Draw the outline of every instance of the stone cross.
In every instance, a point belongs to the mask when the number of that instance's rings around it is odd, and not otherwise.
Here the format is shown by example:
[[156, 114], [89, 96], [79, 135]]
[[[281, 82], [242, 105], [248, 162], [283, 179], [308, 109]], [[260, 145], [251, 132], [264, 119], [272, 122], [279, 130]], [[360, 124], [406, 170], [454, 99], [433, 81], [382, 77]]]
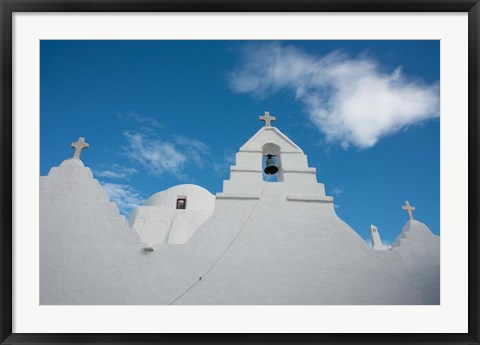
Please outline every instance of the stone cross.
[[412, 211], [415, 210], [415, 207], [412, 207], [409, 202], [410, 201], [405, 201], [405, 206], [402, 206], [402, 209], [407, 211], [410, 219], [412, 220], [414, 219], [413, 216]]
[[270, 121], [271, 122], [276, 120], [276, 117], [271, 116], [269, 112], [266, 111], [264, 115], [263, 116], [259, 116], [259, 120], [264, 121], [266, 127], [271, 127]]
[[76, 159], [80, 159], [80, 155], [83, 149], [90, 147], [89, 146], [89, 144], [85, 142], [85, 138], [83, 137], [79, 137], [78, 141], [71, 144], [72, 145], [70, 146], [75, 148], [75, 152], [73, 158]]

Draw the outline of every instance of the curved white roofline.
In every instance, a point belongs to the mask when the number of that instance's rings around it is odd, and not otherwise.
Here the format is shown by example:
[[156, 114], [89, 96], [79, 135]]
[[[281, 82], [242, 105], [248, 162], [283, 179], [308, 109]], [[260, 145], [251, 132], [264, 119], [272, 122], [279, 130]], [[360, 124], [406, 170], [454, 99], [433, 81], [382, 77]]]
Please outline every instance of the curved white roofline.
[[187, 209], [214, 209], [215, 196], [206, 189], [200, 186], [192, 184], [180, 184], [182, 185], [177, 185], [156, 193], [146, 200], [143, 206], [148, 206], [164, 208], [175, 208], [175, 204], [177, 197], [187, 197]]

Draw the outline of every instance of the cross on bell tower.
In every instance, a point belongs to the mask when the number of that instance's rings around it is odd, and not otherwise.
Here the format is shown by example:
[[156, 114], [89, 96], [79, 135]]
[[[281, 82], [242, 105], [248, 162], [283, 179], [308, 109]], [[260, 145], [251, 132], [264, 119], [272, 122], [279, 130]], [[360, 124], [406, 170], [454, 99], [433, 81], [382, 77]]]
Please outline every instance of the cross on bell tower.
[[71, 144], [72, 145], [70, 146], [75, 148], [73, 159], [80, 159], [80, 155], [83, 149], [90, 147], [89, 146], [89, 144], [85, 142], [85, 138], [83, 137], [79, 137], [78, 141], [75, 142]]
[[405, 201], [405, 206], [402, 206], [402, 209], [407, 211], [409, 216], [409, 219], [411, 220], [415, 219], [413, 217], [412, 211], [416, 210], [415, 209], [415, 207], [412, 207], [409, 202], [410, 201]]
[[271, 127], [271, 121], [275, 121], [277, 117], [271, 116], [269, 112], [265, 111], [265, 114], [261, 116], [259, 116], [259, 120], [260, 120], [265, 122], [265, 127]]

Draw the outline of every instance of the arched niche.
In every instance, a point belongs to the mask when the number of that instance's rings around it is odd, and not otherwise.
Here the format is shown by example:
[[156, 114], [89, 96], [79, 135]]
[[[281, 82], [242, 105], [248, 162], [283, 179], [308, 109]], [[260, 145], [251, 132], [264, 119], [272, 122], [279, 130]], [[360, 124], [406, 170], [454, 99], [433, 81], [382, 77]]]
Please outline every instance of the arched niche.
[[[271, 182], [283, 182], [283, 174], [281, 154], [281, 147], [273, 143], [265, 143], [262, 148], [262, 169], [263, 180]], [[273, 155], [276, 162], [278, 168], [278, 172], [274, 175], [269, 177], [263, 173], [264, 168], [265, 170], [266, 156], [269, 154]]]

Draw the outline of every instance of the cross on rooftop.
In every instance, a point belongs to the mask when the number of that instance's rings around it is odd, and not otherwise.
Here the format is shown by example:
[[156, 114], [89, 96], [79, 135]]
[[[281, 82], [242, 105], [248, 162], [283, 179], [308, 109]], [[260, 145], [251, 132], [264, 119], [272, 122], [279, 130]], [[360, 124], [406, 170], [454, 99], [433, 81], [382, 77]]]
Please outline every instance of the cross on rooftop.
[[79, 137], [78, 141], [75, 142], [71, 144], [72, 145], [70, 146], [75, 148], [75, 152], [73, 158], [76, 159], [80, 159], [80, 155], [83, 149], [88, 148], [89, 146], [89, 144], [85, 142], [85, 138], [83, 137]]
[[270, 113], [266, 111], [264, 115], [260, 116], [259, 115], [259, 120], [264, 121], [266, 127], [271, 127], [270, 121], [271, 122], [276, 120], [276, 117], [270, 115]]
[[405, 201], [405, 206], [402, 206], [402, 209], [407, 211], [410, 219], [412, 220], [414, 219], [413, 216], [412, 211], [415, 210], [415, 207], [412, 207], [409, 202], [410, 201]]

